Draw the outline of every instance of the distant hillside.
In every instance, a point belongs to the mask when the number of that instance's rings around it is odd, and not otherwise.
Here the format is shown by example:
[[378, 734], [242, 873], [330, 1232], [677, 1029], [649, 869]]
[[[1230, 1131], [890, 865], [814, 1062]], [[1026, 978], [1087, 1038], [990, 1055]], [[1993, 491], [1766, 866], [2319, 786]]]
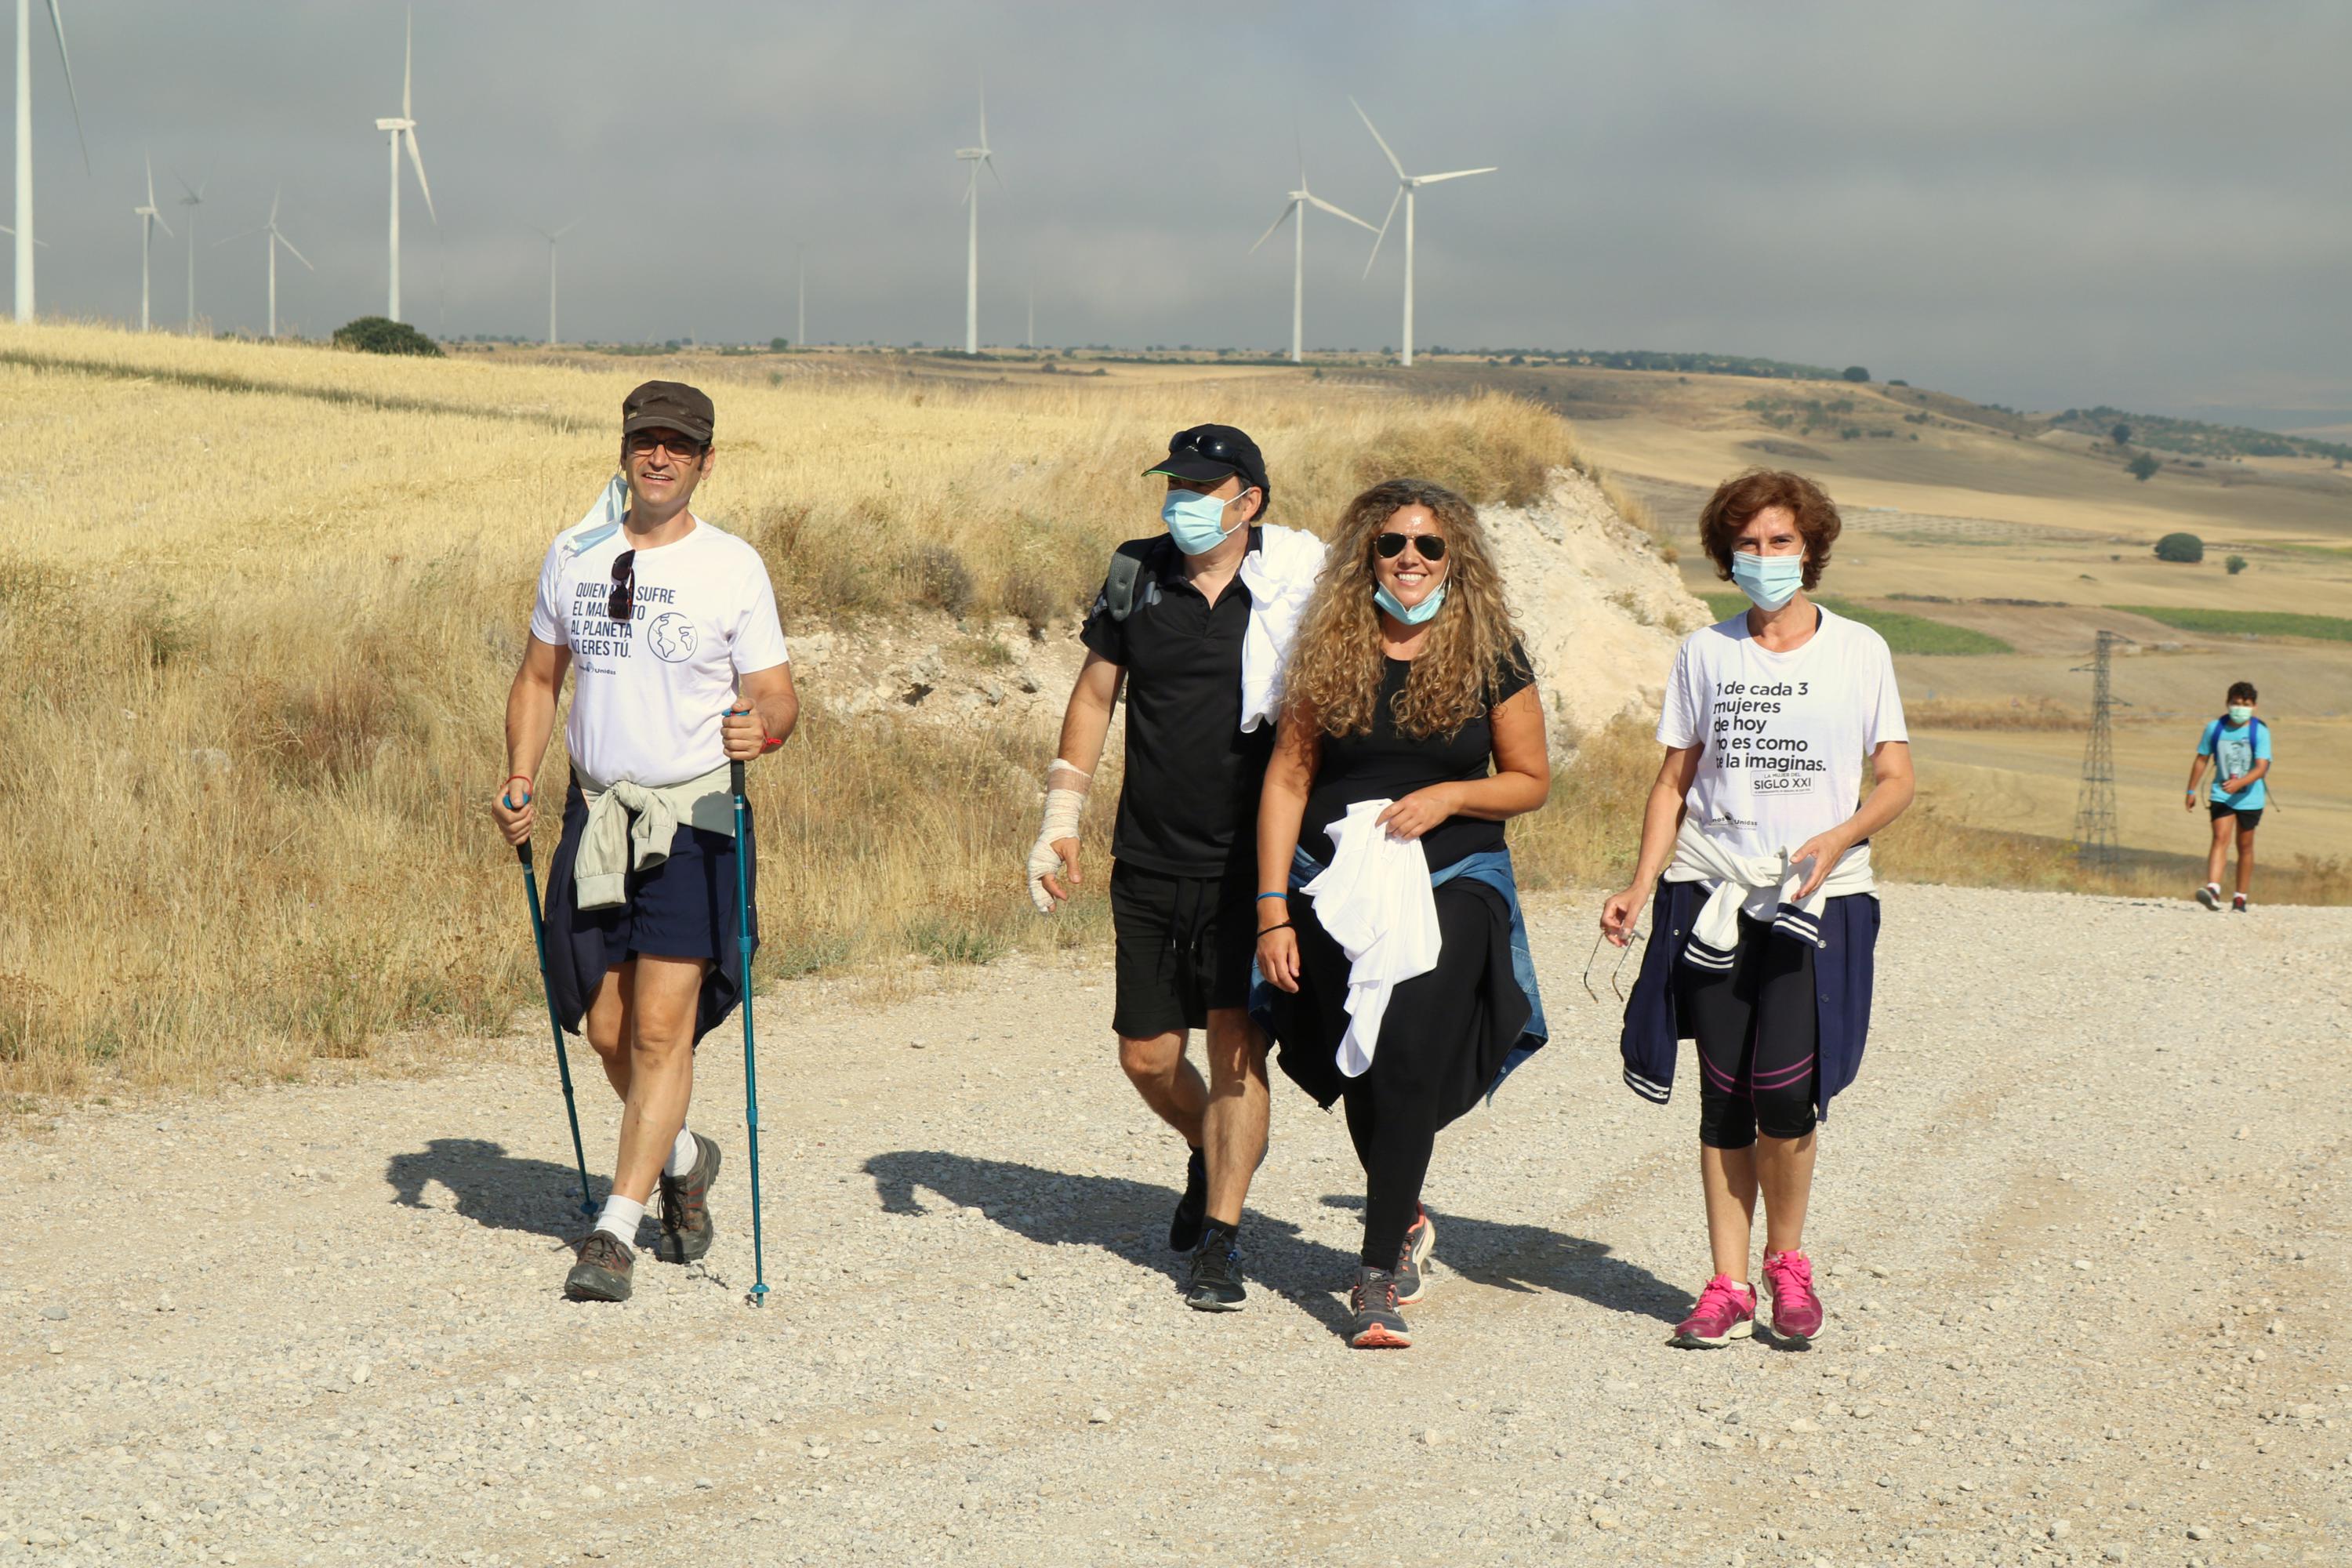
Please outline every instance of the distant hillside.
[[2045, 421], [2050, 428], [2067, 430], [2110, 441], [2116, 426], [2128, 426], [2130, 445], [2198, 457], [2219, 458], [2263, 457], [2298, 457], [2352, 460], [2352, 446], [2240, 426], [2225, 426], [2155, 415], [2137, 414], [2105, 405], [2087, 409], [2069, 409]]

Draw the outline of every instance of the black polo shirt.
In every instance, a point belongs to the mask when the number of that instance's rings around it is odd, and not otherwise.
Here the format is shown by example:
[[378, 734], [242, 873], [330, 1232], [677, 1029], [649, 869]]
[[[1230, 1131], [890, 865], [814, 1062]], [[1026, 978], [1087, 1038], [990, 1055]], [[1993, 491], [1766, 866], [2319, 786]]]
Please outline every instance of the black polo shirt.
[[[1260, 790], [1276, 731], [1270, 721], [1247, 734], [1240, 731], [1243, 647], [1252, 607], [1250, 593], [1237, 575], [1212, 606], [1186, 577], [1181, 553], [1165, 535], [1154, 542], [1138, 575], [1133, 607], [1124, 622], [1113, 620], [1107, 606], [1108, 583], [1098, 594], [1081, 634], [1086, 647], [1126, 671], [1127, 726], [1124, 781], [1113, 845], [1115, 858], [1154, 872], [1190, 877], [1254, 874], [1255, 824]], [[1249, 548], [1260, 549], [1262, 531], [1253, 526]]]

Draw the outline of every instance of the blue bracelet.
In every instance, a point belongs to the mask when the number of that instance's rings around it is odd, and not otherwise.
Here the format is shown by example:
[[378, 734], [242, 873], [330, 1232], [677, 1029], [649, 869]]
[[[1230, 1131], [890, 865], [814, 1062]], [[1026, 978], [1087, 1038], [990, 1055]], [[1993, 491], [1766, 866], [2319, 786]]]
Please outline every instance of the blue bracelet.
[[1286, 891], [1263, 892], [1255, 896], [1259, 901], [1268, 899], [1286, 899], [1289, 895]]

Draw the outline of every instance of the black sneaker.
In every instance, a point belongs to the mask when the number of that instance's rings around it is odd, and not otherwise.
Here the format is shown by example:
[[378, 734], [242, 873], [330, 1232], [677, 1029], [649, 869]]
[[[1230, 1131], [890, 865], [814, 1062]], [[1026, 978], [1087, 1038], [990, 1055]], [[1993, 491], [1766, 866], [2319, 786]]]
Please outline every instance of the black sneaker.
[[695, 1164], [685, 1176], [674, 1177], [665, 1173], [659, 1178], [660, 1231], [654, 1247], [655, 1256], [662, 1261], [681, 1264], [699, 1259], [709, 1252], [716, 1233], [707, 1205], [708, 1192], [721, 1164], [720, 1150], [715, 1142], [698, 1132], [693, 1135], [698, 1151]]
[[2245, 913], [2249, 911], [2247, 896], [2242, 893], [2233, 895], [2231, 911], [2238, 913]]
[[1190, 1253], [1199, 1246], [1205, 1219], [1207, 1184], [1204, 1150], [1196, 1147], [1191, 1150], [1186, 1187], [1173, 1215], [1169, 1234], [1169, 1246], [1172, 1251]]
[[1397, 1303], [1400, 1307], [1413, 1305], [1421, 1300], [1424, 1293], [1424, 1282], [1422, 1269], [1433, 1249], [1434, 1235], [1433, 1224], [1424, 1209], [1421, 1209], [1413, 1225], [1407, 1232], [1396, 1270]]
[[1412, 1342], [1410, 1330], [1398, 1309], [1398, 1281], [1391, 1271], [1360, 1266], [1350, 1300], [1351, 1320], [1348, 1342], [1355, 1349], [1408, 1349]]
[[1196, 1310], [1215, 1312], [1238, 1311], [1245, 1305], [1246, 1293], [1239, 1274], [1240, 1249], [1237, 1232], [1218, 1224], [1206, 1226], [1201, 1241], [1190, 1255], [1191, 1277], [1186, 1294], [1186, 1304]]
[[592, 1231], [580, 1246], [577, 1258], [565, 1281], [565, 1296], [572, 1300], [621, 1302], [630, 1299], [633, 1256], [631, 1248], [604, 1230]]

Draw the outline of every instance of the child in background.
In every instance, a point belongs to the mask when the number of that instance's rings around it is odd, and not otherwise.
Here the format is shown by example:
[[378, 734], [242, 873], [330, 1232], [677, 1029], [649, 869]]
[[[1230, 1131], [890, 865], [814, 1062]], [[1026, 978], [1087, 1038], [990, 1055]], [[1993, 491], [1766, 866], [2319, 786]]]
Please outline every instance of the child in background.
[[2247, 911], [2253, 858], [2254, 836], [2267, 802], [2265, 778], [2271, 767], [2272, 742], [2268, 726], [2254, 715], [2258, 693], [2251, 682], [2241, 680], [2228, 688], [2226, 714], [2209, 722], [2201, 734], [2188, 781], [2184, 805], [2192, 812], [2198, 802], [2199, 785], [2210, 760], [2214, 766], [2208, 807], [2212, 833], [2208, 862], [2209, 881], [2195, 896], [2208, 910], [2221, 910], [2221, 879], [2230, 840], [2234, 833], [2237, 851], [2236, 889], [2231, 906], [2233, 912]]

